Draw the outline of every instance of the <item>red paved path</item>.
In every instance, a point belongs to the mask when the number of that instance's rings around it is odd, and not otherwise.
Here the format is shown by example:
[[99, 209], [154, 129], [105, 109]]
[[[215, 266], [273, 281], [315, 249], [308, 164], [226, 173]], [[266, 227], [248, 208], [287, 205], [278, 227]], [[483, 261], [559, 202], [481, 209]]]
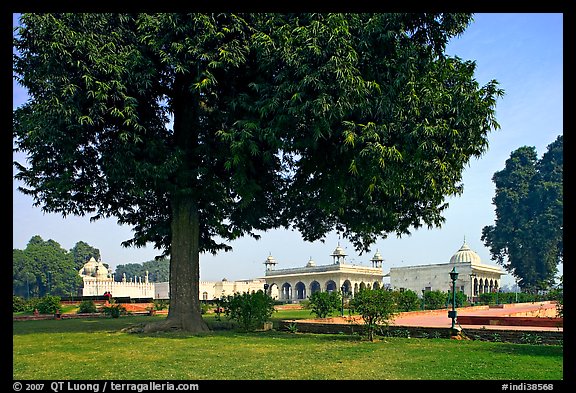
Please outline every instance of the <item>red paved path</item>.
[[[477, 316], [527, 316], [552, 317], [556, 316], [556, 308], [554, 303], [548, 302], [537, 302], [531, 303], [505, 304], [503, 308], [491, 308], [484, 306], [457, 308], [457, 315], [460, 316], [466, 315]], [[452, 320], [448, 316], [448, 310], [431, 310], [427, 311], [404, 313], [401, 314], [391, 322], [391, 325], [404, 326], [448, 327], [452, 325]], [[563, 331], [563, 328], [551, 327], [529, 326], [505, 326], [505, 329], [512, 330], [556, 330]], [[462, 328], [476, 329], [484, 327], [487, 329], [502, 329], [504, 325], [465, 325], [461, 324]]]
[[[485, 316], [525, 316], [556, 317], [556, 307], [554, 303], [550, 302], [535, 302], [531, 303], [506, 304], [501, 308], [490, 308], [487, 306], [465, 307], [456, 309], [458, 316], [464, 315]], [[448, 316], [448, 310], [443, 309], [441, 310], [432, 310], [408, 312], [398, 314], [390, 323], [391, 326], [445, 327], [451, 327], [452, 321]], [[543, 331], [546, 330], [563, 331], [563, 327], [517, 326], [491, 325], [472, 325], [456, 324], [465, 329], [479, 329], [483, 328], [490, 329], [523, 330]], [[325, 322], [334, 323], [342, 323], [350, 317], [335, 317], [325, 319]], [[299, 320], [299, 322], [316, 322], [319, 320]]]

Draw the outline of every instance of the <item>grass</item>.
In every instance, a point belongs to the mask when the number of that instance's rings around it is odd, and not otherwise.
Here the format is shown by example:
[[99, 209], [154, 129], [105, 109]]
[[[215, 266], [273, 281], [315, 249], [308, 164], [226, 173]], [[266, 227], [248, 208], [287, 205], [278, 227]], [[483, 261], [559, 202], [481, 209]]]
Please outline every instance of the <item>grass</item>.
[[[244, 333], [228, 330], [214, 330], [208, 333], [194, 335], [181, 332], [138, 334], [121, 332], [125, 328], [166, 316], [129, 316], [116, 319], [107, 318], [23, 321], [13, 322], [13, 379], [64, 380], [94, 379], [127, 380], [388, 380], [539, 380], [558, 381], [563, 379], [563, 346], [500, 343], [480, 341], [462, 341], [443, 339], [383, 338], [370, 342], [360, 336], [308, 334], [274, 331]], [[309, 318], [309, 310], [292, 310], [275, 313], [274, 318], [288, 319]], [[215, 322], [212, 316], [205, 316], [209, 325]]]

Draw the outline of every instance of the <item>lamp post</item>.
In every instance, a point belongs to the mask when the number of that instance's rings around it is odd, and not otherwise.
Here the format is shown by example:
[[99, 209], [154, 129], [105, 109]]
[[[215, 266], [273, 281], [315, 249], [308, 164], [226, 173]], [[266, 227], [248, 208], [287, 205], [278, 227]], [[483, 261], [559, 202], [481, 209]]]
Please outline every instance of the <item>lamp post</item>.
[[268, 292], [269, 284], [265, 283], [264, 286], [264, 293], [267, 294]]
[[341, 305], [341, 315], [343, 318], [344, 314], [344, 292], [346, 288], [343, 284], [340, 289], [341, 289], [342, 298]]
[[457, 315], [456, 308], [456, 288], [455, 284], [458, 277], [458, 272], [456, 271], [456, 267], [454, 267], [450, 273], [450, 277], [452, 281], [452, 310], [448, 312], [448, 317], [452, 319], [451, 329], [452, 333], [453, 335], [455, 331], [455, 323]]

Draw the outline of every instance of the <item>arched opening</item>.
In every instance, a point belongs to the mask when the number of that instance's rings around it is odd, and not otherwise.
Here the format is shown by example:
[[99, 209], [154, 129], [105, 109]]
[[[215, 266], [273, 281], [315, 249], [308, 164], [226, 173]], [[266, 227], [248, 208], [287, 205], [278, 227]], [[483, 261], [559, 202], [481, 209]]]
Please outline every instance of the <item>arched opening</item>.
[[281, 288], [280, 299], [280, 300], [284, 300], [287, 301], [291, 299], [292, 299], [292, 288], [290, 284], [288, 283], [284, 283]]
[[321, 290], [321, 286], [319, 282], [317, 281], [312, 281], [310, 285], [310, 294], [312, 294], [316, 292], [320, 292]]
[[337, 291], [338, 289], [336, 284], [333, 280], [329, 280], [326, 284], [326, 291], [329, 292]]
[[296, 294], [296, 299], [301, 300], [306, 298], [306, 290], [305, 286], [302, 282], [298, 282], [295, 286]]

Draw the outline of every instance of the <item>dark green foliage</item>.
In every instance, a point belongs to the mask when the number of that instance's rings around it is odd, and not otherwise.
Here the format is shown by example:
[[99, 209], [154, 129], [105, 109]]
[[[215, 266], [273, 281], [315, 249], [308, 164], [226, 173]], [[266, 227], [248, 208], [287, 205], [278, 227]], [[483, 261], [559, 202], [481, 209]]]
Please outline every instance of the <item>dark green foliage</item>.
[[364, 252], [380, 237], [409, 234], [412, 228], [440, 226], [444, 220], [445, 198], [462, 194], [462, 172], [472, 157], [480, 157], [488, 147], [488, 133], [497, 127], [494, 104], [502, 92], [494, 80], [481, 87], [474, 77], [475, 63], [444, 54], [447, 40], [463, 32], [472, 20], [472, 14], [448, 13], [342, 13], [157, 14], [87, 13], [59, 14], [24, 14], [14, 42], [13, 75], [31, 96], [29, 101], [13, 112], [13, 139], [16, 150], [28, 154], [28, 164], [15, 163], [21, 190], [46, 212], [91, 216], [94, 220], [112, 216], [133, 228], [133, 238], [121, 243], [126, 246], [144, 246], [151, 242], [164, 256], [171, 255], [170, 286], [174, 296], [166, 326], [203, 331], [198, 295], [200, 253], [231, 250], [227, 243], [243, 236], [259, 237], [258, 232], [280, 227], [298, 229], [306, 241], [320, 240], [335, 229]]
[[154, 310], [158, 311], [167, 309], [169, 306], [169, 301], [164, 299], [155, 299], [153, 302], [153, 306]]
[[550, 299], [556, 301], [556, 306], [558, 318], [559, 317], [563, 318], [563, 302], [564, 298], [563, 293], [563, 276], [561, 276], [560, 279], [560, 284], [549, 292], [547, 296]]
[[388, 326], [389, 322], [399, 310], [396, 301], [398, 297], [391, 291], [380, 289], [364, 289], [355, 294], [354, 298], [351, 300], [350, 305], [354, 313], [361, 315], [367, 328], [368, 340], [373, 341], [375, 332], [383, 326]]
[[447, 307], [448, 301], [448, 296], [447, 292], [443, 292], [438, 290], [434, 290], [432, 291], [426, 291], [424, 295], [426, 305], [426, 309], [431, 309], [429, 310], [437, 309], [441, 309]]
[[44, 314], [55, 314], [61, 307], [61, 298], [57, 296], [46, 296], [41, 298], [37, 306], [39, 313]]
[[97, 249], [82, 241], [78, 241], [75, 245], [71, 250], [76, 270], [82, 269], [82, 266], [92, 258], [99, 262], [101, 259], [100, 251]]
[[13, 249], [13, 293], [26, 298], [35, 297], [42, 297], [46, 295], [55, 295], [62, 296], [75, 295], [82, 284], [82, 280], [78, 273], [79, 267], [74, 261], [74, 250], [82, 243], [88, 247], [86, 243], [78, 242], [76, 247], [69, 251], [62, 248], [59, 243], [53, 240], [44, 241], [40, 236], [35, 235], [30, 240], [24, 250]]
[[420, 301], [417, 294], [413, 291], [408, 289], [404, 291], [393, 291], [393, 292], [398, 309], [398, 312], [403, 312], [412, 311], [416, 310], [420, 308]]
[[496, 191], [493, 201], [496, 212], [496, 225], [483, 227], [482, 238], [485, 245], [490, 248], [492, 258], [519, 279], [519, 285], [524, 290], [534, 291], [552, 287], [559, 264], [563, 262], [563, 135], [559, 135], [539, 160], [534, 147], [523, 146], [512, 152], [503, 169], [493, 175]]
[[269, 296], [260, 290], [252, 293], [245, 292], [241, 294], [236, 293], [232, 296], [226, 297], [222, 303], [226, 317], [237, 322], [240, 328], [244, 331], [254, 331], [262, 328], [264, 323], [269, 321], [275, 311], [274, 306], [274, 300]]
[[341, 304], [342, 298], [340, 293], [336, 291], [328, 292], [322, 292], [319, 291], [312, 293], [308, 300], [309, 300], [308, 308], [311, 310], [311, 314], [315, 314], [319, 318], [325, 318], [335, 312], [341, 309]]
[[121, 314], [122, 315], [127, 314], [127, 312], [126, 307], [119, 303], [117, 303], [113, 300], [111, 300], [109, 304], [103, 306], [101, 309], [102, 312], [112, 318], [119, 318]]
[[[467, 296], [462, 292], [457, 290], [456, 295], [456, 307], [463, 307], [465, 304], [467, 300]], [[451, 291], [446, 294], [448, 294], [447, 299], [447, 304], [451, 307], [453, 300], [452, 293]]]
[[95, 313], [98, 311], [96, 306], [94, 302], [90, 300], [83, 300], [79, 305], [78, 312], [81, 313]]
[[150, 282], [165, 282], [169, 281], [169, 277], [170, 259], [163, 258], [158, 260], [149, 261], [142, 263], [136, 263], [120, 264], [116, 266], [115, 273], [115, 281], [121, 281], [125, 273], [126, 275], [126, 279], [129, 280], [136, 277], [144, 277], [147, 271]]
[[15, 312], [22, 312], [26, 310], [27, 306], [27, 304], [26, 299], [20, 296], [13, 295], [13, 306], [12, 311]]

